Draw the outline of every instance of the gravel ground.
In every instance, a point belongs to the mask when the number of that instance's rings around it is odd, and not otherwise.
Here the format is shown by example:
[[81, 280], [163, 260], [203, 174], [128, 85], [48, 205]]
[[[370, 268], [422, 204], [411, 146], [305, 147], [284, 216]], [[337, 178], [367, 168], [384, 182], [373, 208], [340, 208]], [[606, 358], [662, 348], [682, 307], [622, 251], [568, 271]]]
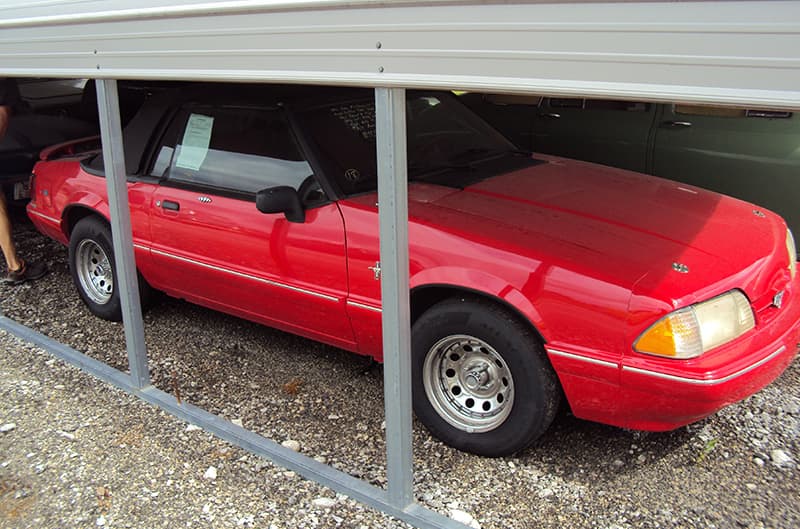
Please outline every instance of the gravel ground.
[[[408, 526], [229, 445], [87, 375], [0, 330], [0, 528], [164, 527], [365, 528]], [[667, 433], [634, 432], [583, 421], [564, 413], [538, 444], [514, 458], [486, 459], [454, 451], [431, 437], [415, 423], [415, 494], [421, 504], [447, 515], [474, 517], [473, 526], [487, 529], [543, 527], [604, 528], [800, 528], [800, 367], [796, 361], [781, 378], [760, 393], [699, 423]], [[376, 485], [385, 485], [381, 369], [362, 357], [165, 297], [144, 315], [153, 384], [277, 441], [297, 440], [301, 451]], [[40, 236], [21, 218], [15, 236], [25, 258], [46, 260], [52, 272], [42, 280], [18, 287], [0, 287], [0, 312], [119, 369], [127, 368], [122, 327], [91, 316], [74, 293], [67, 269], [65, 248]]]

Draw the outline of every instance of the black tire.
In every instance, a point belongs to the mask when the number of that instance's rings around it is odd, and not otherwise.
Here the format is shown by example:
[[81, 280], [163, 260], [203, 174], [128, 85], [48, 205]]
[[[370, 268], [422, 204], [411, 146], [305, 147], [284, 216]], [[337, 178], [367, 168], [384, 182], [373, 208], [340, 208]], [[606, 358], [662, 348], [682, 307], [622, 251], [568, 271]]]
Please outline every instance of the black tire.
[[[96, 216], [89, 216], [80, 220], [75, 226], [70, 236], [69, 251], [69, 264], [72, 280], [82, 300], [94, 315], [110, 321], [120, 321], [122, 317], [120, 297], [116, 282], [117, 275], [110, 227], [104, 220]], [[138, 279], [141, 304], [143, 308], [148, 307], [154, 296], [154, 291], [139, 273]]]
[[527, 447], [547, 430], [559, 409], [561, 394], [556, 375], [546, 356], [539, 338], [527, 324], [497, 304], [479, 299], [463, 299], [453, 298], [438, 303], [422, 314], [412, 327], [412, 360], [413, 402], [416, 415], [434, 436], [457, 449], [483, 456], [498, 457], [512, 454]]

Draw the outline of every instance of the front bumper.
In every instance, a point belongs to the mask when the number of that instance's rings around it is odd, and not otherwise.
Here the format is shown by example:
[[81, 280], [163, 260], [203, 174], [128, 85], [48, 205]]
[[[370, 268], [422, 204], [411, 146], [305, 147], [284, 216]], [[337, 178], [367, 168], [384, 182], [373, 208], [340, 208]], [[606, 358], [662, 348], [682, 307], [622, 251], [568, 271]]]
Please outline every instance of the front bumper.
[[623, 358], [604, 357], [589, 351], [565, 347], [559, 344], [547, 344], [546, 349], [574, 415], [579, 418], [632, 429], [658, 431], [671, 430], [707, 417], [722, 408], [752, 395], [777, 378], [790, 364], [797, 354], [800, 340], [800, 274], [787, 289], [786, 301], [781, 308], [773, 307], [767, 317], [760, 318], [755, 329], [734, 341], [695, 359], [675, 360], [631, 352]]
[[770, 319], [739, 339], [699, 358], [687, 361], [680, 361], [635, 355], [622, 361], [620, 377], [620, 403], [614, 423], [626, 427], [644, 430], [668, 430], [694, 422], [714, 413], [725, 406], [739, 401], [755, 393], [774, 380], [788, 367], [797, 354], [800, 340], [800, 289], [796, 279], [786, 304]]

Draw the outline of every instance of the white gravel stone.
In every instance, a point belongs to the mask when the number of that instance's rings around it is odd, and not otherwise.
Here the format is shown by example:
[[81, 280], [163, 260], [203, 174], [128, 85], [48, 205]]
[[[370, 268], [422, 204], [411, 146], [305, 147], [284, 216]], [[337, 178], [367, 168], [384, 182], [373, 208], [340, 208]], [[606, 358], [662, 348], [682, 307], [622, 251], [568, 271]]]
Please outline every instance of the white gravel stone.
[[554, 495], [556, 493], [550, 488], [545, 488], [538, 492], [539, 497], [544, 498], [550, 497]]
[[451, 509], [449, 515], [450, 513], [450, 518], [458, 522], [473, 528], [474, 529], [481, 529], [481, 525], [475, 520], [473, 516], [466, 512], [458, 509]]
[[58, 435], [70, 441], [74, 441], [75, 439], [75, 435], [71, 433], [59, 430], [58, 432], [57, 430]]
[[104, 516], [102, 515], [96, 519], [96, 525], [99, 526], [105, 526], [106, 524], [106, 520]]
[[312, 500], [312, 504], [317, 507], [322, 508], [331, 508], [337, 504], [336, 500], [331, 498], [323, 497], [319, 497]]
[[237, 525], [240, 526], [249, 526], [253, 525], [255, 517], [251, 514], [248, 514], [243, 517], [238, 519], [237, 521]]
[[233, 424], [240, 427], [243, 427], [243, 423], [242, 419], [232, 419], [231, 422]]
[[0, 426], [0, 433], [7, 433], [15, 429], [17, 424], [13, 423], [6, 423]]
[[296, 452], [300, 452], [300, 443], [297, 441], [289, 439], [289, 440], [284, 441], [280, 444], [285, 447], [290, 449]]
[[205, 472], [203, 476], [204, 479], [209, 480], [214, 480], [217, 478], [218, 474], [216, 467], [212, 466], [210, 466]]
[[770, 451], [770, 458], [773, 464], [780, 467], [787, 467], [792, 465], [792, 458], [786, 451], [779, 449]]
[[191, 432], [200, 430], [202, 429], [198, 426], [193, 424], [188, 424], [185, 430], [187, 432]]

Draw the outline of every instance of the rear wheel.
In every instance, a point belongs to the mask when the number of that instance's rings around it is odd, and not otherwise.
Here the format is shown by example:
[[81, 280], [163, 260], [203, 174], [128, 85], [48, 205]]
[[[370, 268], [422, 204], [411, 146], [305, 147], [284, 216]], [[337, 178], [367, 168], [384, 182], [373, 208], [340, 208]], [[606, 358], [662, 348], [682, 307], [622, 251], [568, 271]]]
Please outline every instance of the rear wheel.
[[540, 341], [530, 328], [515, 316], [497, 305], [477, 299], [457, 299], [453, 298], [434, 305], [415, 322], [412, 331], [413, 379], [413, 401], [416, 415], [437, 438], [460, 450], [493, 457], [511, 454], [527, 447], [547, 429], [555, 416], [561, 399], [556, 376], [545, 355]]
[[[90, 216], [79, 221], [71, 233], [69, 248], [69, 264], [72, 278], [81, 298], [93, 314], [110, 321], [120, 321], [122, 317], [118, 286], [116, 282], [116, 270], [110, 228], [103, 220], [95, 216]], [[139, 276], [139, 289], [142, 306], [147, 306], [153, 295], [153, 290], [141, 276]]]

